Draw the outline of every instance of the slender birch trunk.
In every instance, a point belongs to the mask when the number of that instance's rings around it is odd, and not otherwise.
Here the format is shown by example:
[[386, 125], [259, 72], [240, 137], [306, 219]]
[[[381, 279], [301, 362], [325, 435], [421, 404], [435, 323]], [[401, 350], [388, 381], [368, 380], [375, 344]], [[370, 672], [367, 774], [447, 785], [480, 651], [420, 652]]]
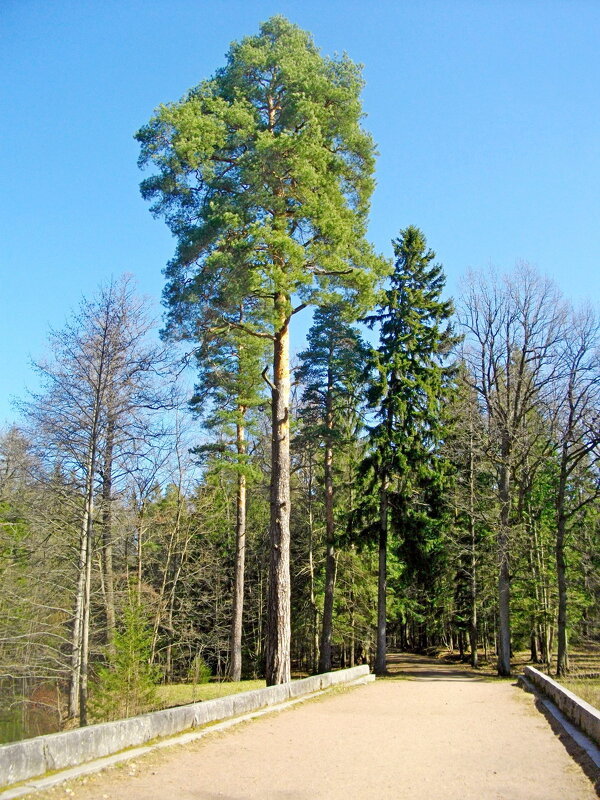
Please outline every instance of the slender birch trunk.
[[81, 636], [83, 616], [85, 587], [89, 510], [88, 501], [89, 493], [86, 486], [86, 494], [80, 536], [80, 548], [78, 570], [78, 578], [76, 592], [71, 643], [71, 670], [69, 694], [69, 717], [73, 719], [79, 715], [79, 700], [81, 665]]
[[79, 693], [79, 723], [81, 727], [88, 725], [88, 677], [90, 621], [91, 581], [93, 530], [93, 517], [94, 509], [93, 490], [89, 496], [89, 511], [87, 515], [86, 559], [81, 638], [80, 676]]

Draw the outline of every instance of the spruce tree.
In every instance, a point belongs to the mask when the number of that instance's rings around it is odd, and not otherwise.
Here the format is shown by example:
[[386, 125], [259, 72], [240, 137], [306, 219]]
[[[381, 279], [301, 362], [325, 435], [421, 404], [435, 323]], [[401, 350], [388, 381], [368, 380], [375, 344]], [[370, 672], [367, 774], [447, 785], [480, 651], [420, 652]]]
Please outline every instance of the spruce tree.
[[120, 624], [115, 633], [113, 654], [108, 664], [99, 668], [94, 694], [93, 709], [96, 716], [103, 720], [122, 719], [146, 711], [155, 699], [155, 688], [158, 678], [158, 669], [151, 664], [152, 644], [152, 630], [149, 624], [148, 616], [136, 591], [130, 586], [127, 601], [122, 612]]
[[[450, 318], [454, 310], [451, 301], [441, 299], [445, 281], [441, 266], [434, 263], [435, 253], [428, 248], [425, 236], [417, 227], [409, 226], [394, 240], [395, 268], [384, 300], [375, 314], [367, 319], [369, 326], [379, 326], [380, 343], [373, 355], [373, 376], [368, 392], [368, 402], [378, 421], [369, 429], [372, 452], [366, 464], [372, 471], [379, 493], [379, 521], [378, 525], [379, 567], [376, 673], [384, 674], [386, 670], [386, 616], [388, 532], [390, 518], [396, 528], [405, 527], [404, 533], [414, 539], [415, 527], [425, 536], [424, 507], [434, 515], [441, 498], [438, 488], [444, 468], [439, 448], [443, 430], [443, 406], [453, 369], [448, 365], [448, 356], [457, 339], [453, 336]], [[413, 500], [420, 491], [423, 502], [420, 513], [414, 512]]]

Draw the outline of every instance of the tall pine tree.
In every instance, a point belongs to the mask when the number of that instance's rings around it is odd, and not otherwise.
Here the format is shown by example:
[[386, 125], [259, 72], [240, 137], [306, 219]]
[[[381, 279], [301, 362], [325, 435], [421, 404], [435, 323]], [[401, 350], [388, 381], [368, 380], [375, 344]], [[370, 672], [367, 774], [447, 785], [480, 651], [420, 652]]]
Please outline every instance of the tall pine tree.
[[[178, 240], [177, 253], [167, 268], [166, 298], [172, 325], [185, 325], [191, 308], [219, 315], [218, 325], [240, 329], [272, 343], [272, 452], [269, 597], [266, 642], [266, 680], [273, 685], [290, 679], [290, 390], [289, 339], [291, 318], [307, 305], [339, 301], [359, 309], [371, 306], [373, 285], [388, 265], [374, 255], [366, 239], [367, 212], [373, 187], [374, 147], [371, 137], [361, 128], [361, 70], [345, 56], [332, 60], [321, 55], [308, 34], [278, 15], [263, 24], [258, 34], [231, 45], [225, 66], [189, 92], [180, 102], [159, 108], [153, 119], [136, 134], [142, 146], [141, 164], [153, 163], [158, 173], [142, 182], [142, 195], [156, 201], [153, 212], [163, 215]], [[239, 305], [251, 299], [261, 304], [263, 314], [260, 329], [239, 323], [236, 316]], [[211, 324], [198, 331], [199, 336], [210, 332]]]

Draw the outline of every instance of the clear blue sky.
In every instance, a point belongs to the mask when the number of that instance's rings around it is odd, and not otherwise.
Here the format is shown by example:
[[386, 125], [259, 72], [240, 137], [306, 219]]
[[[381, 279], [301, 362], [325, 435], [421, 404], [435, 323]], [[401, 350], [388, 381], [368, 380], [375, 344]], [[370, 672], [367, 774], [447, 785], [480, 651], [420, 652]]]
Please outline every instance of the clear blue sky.
[[163, 221], [153, 220], [139, 194], [138, 147], [132, 136], [159, 103], [175, 100], [223, 64], [230, 41], [255, 33], [260, 22], [278, 12], [311, 32], [324, 54], [347, 51], [353, 60], [364, 63], [366, 126], [378, 143], [377, 188], [373, 199], [370, 234], [379, 251], [391, 256], [390, 240], [407, 224], [420, 225], [444, 266], [452, 294], [469, 266], [508, 269], [524, 258], [552, 277], [568, 296], [598, 298], [600, 283], [600, 8], [599, 0], [517, 0], [381, 0], [377, 6], [354, 0], [256, 0], [0, 0], [1, 139], [0, 168], [3, 186], [0, 198], [0, 425], [14, 417], [8, 398], [36, 384], [27, 359], [43, 355], [49, 325], [60, 328], [83, 294], [91, 295], [101, 281], [125, 271], [135, 274], [140, 290], [159, 301], [163, 280], [161, 272], [174, 247]]

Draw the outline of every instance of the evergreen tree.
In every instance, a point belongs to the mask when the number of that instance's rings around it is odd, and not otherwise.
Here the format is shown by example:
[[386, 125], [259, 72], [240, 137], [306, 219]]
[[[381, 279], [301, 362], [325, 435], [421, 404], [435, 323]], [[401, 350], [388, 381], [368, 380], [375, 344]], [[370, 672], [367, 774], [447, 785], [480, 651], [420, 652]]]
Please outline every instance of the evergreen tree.
[[487, 430], [485, 419], [477, 401], [477, 396], [471, 385], [466, 367], [463, 362], [457, 371], [456, 390], [449, 406], [450, 422], [445, 440], [444, 453], [453, 466], [452, 490], [449, 498], [454, 510], [454, 516], [450, 549], [455, 573], [456, 621], [458, 625], [460, 642], [464, 637], [464, 632], [468, 631], [471, 666], [478, 667], [478, 612], [482, 604], [484, 563], [489, 557], [489, 541], [493, 514], [495, 510], [492, 486], [493, 482], [493, 469], [485, 455]]
[[304, 388], [302, 396], [305, 425], [304, 434], [322, 443], [325, 496], [326, 557], [325, 586], [319, 665], [320, 673], [331, 670], [331, 650], [336, 562], [335, 555], [335, 520], [334, 503], [335, 481], [334, 454], [344, 443], [348, 430], [348, 423], [356, 417], [360, 379], [369, 352], [356, 328], [343, 320], [341, 306], [335, 305], [316, 310], [313, 324], [308, 334], [308, 349], [299, 355], [301, 365], [296, 374]]
[[102, 720], [119, 719], [141, 713], [147, 709], [155, 698], [155, 687], [158, 677], [158, 670], [151, 664], [152, 642], [152, 633], [147, 614], [136, 592], [130, 588], [127, 602], [122, 612], [121, 625], [115, 630], [114, 645], [114, 652], [111, 659], [107, 665], [98, 669], [98, 678], [94, 688], [93, 710]]
[[445, 281], [441, 266], [434, 263], [435, 253], [428, 248], [424, 234], [416, 227], [408, 226], [394, 242], [395, 267], [390, 286], [376, 314], [366, 319], [370, 326], [379, 325], [380, 346], [373, 354], [373, 377], [368, 392], [368, 401], [378, 420], [370, 429], [370, 439], [373, 450], [365, 466], [371, 469], [379, 493], [379, 576], [376, 673], [383, 674], [386, 668], [386, 610], [388, 533], [390, 510], [393, 524], [403, 538], [407, 555], [412, 546], [412, 559], [434, 550], [435, 527], [428, 522], [440, 512], [440, 485], [445, 467], [439, 450], [444, 427], [443, 409], [453, 369], [447, 365], [449, 353], [457, 341], [449, 321], [453, 312], [452, 301], [441, 299]]
[[[271, 389], [272, 408], [271, 547], [265, 677], [270, 685], [290, 679], [290, 465], [289, 444], [290, 398], [289, 329], [292, 316], [309, 304], [319, 305], [337, 300], [359, 309], [370, 307], [372, 286], [388, 265], [374, 255], [365, 237], [369, 198], [373, 188], [374, 144], [361, 127], [360, 69], [345, 56], [338, 59], [323, 58], [308, 34], [277, 15], [262, 25], [259, 34], [232, 45], [224, 68], [189, 92], [179, 103], [163, 106], [137, 135], [142, 147], [140, 164], [154, 163], [159, 172], [142, 183], [143, 196], [156, 201], [152, 211], [164, 215], [179, 244], [167, 271], [166, 297], [171, 328], [185, 328], [201, 339], [216, 328], [240, 330], [271, 342], [273, 350]], [[256, 323], [240, 322], [237, 315], [241, 304], [256, 303]]]

